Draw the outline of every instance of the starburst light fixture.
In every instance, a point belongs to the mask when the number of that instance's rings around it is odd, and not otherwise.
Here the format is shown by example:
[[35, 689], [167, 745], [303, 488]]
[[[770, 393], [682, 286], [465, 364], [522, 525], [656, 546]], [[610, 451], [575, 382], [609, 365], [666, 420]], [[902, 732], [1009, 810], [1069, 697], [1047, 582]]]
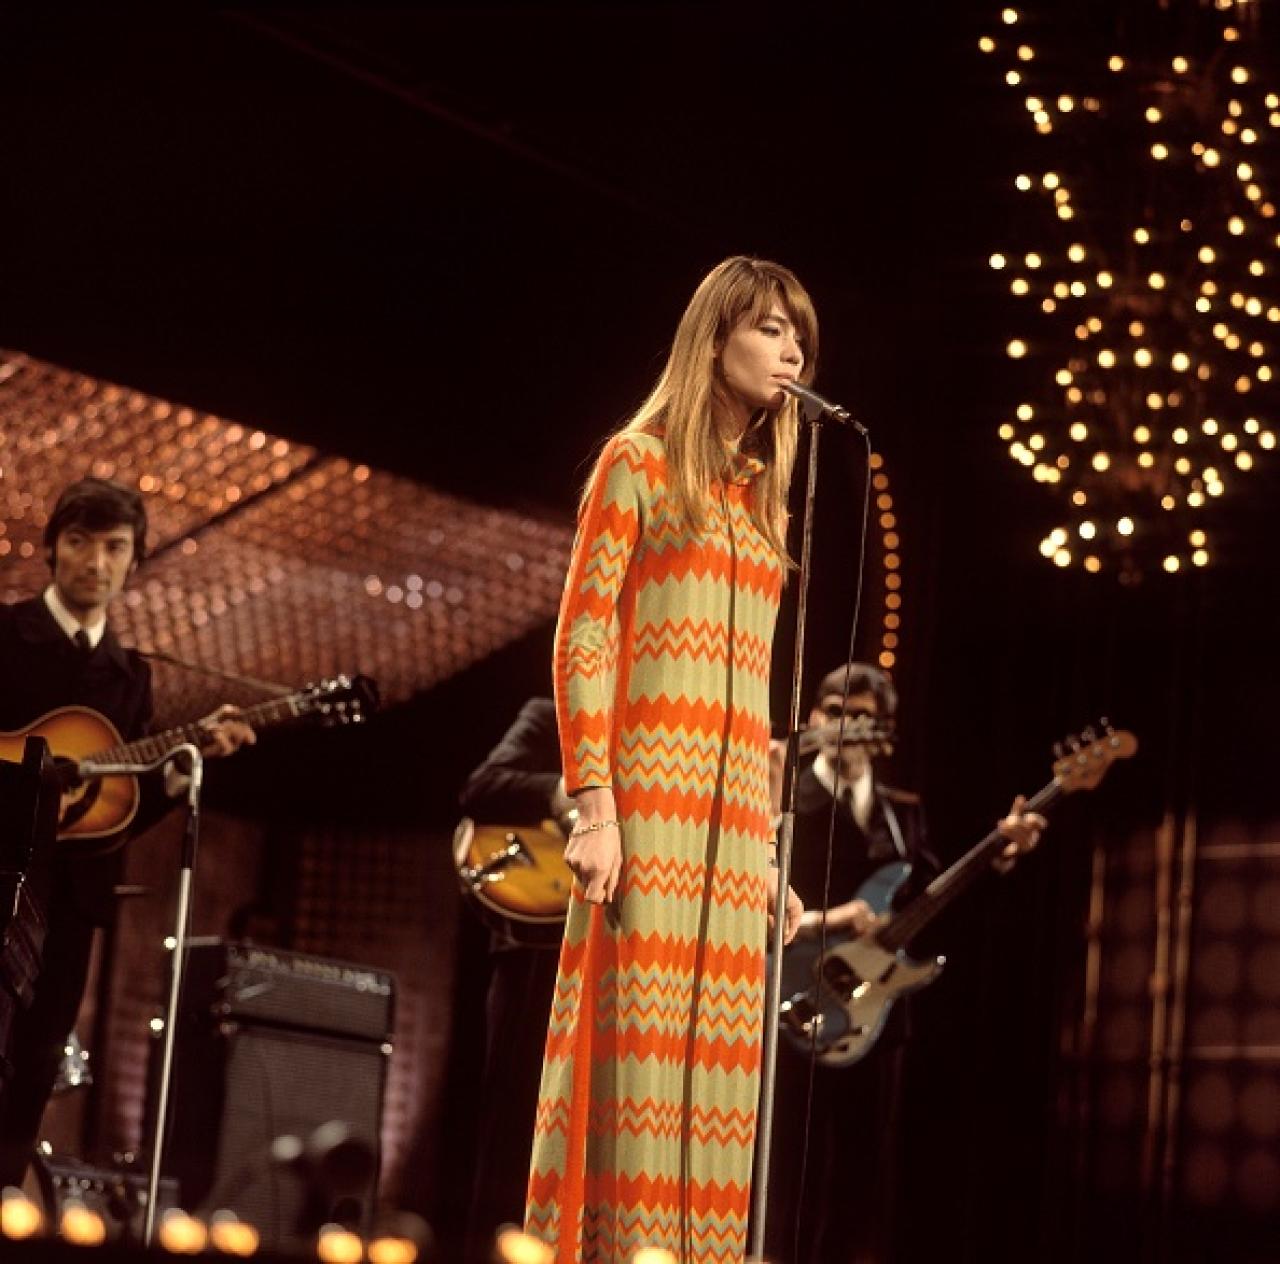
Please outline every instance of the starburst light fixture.
[[1035, 158], [1010, 179], [1019, 207], [989, 263], [1022, 305], [1022, 316], [1004, 348], [1022, 396], [998, 426], [1009, 455], [1063, 501], [1064, 517], [1040, 542], [1040, 552], [1058, 566], [1113, 571], [1131, 582], [1147, 571], [1204, 567], [1215, 557], [1209, 534], [1232, 498], [1247, 491], [1247, 476], [1276, 446], [1275, 376], [1280, 332], [1280, 218], [1270, 180], [1280, 153], [1280, 94], [1266, 86], [1252, 56], [1256, 6], [1226, 1], [1156, 5], [1126, 27], [1130, 47], [1097, 43], [1089, 32], [1075, 32], [1071, 49], [1046, 50], [1044, 25], [1019, 9], [1003, 8], [997, 29], [979, 40], [979, 50], [996, 62], [1028, 125]]

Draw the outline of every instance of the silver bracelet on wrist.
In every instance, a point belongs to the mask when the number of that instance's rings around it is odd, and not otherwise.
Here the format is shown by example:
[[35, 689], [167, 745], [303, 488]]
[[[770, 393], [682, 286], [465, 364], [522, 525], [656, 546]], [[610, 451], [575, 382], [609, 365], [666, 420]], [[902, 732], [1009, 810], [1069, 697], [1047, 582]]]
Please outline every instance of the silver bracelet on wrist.
[[620, 822], [615, 819], [608, 819], [585, 824], [576, 824], [571, 831], [569, 836], [571, 838], [612, 827], [620, 827]]

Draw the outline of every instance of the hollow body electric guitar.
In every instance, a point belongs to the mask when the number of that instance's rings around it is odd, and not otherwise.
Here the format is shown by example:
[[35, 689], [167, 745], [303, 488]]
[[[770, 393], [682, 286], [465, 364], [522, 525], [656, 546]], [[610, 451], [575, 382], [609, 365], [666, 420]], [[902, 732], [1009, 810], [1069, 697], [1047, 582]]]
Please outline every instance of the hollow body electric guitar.
[[[80, 763], [151, 763], [184, 743], [202, 744], [207, 737], [199, 723], [188, 724], [125, 744], [110, 721], [89, 707], [69, 706], [50, 711], [19, 732], [0, 733], [0, 759], [20, 761], [25, 738], [35, 735], [47, 740], [63, 788], [57, 838], [86, 852], [103, 851], [118, 843], [137, 812], [140, 795], [136, 777], [123, 775], [81, 780], [78, 771]], [[339, 676], [240, 710], [239, 715], [257, 730], [302, 717], [312, 717], [327, 725], [360, 722], [378, 706], [377, 685], [365, 676]]]
[[[464, 892], [474, 900], [484, 921], [519, 941], [535, 944], [558, 940], [572, 890], [573, 876], [562, 856], [568, 833], [555, 819], [523, 824], [479, 824], [465, 817], [454, 831], [454, 859]], [[888, 754], [892, 751], [893, 730], [889, 724], [872, 716], [862, 715], [800, 731], [797, 736], [800, 754], [812, 753], [824, 744], [866, 745], [873, 754]]]
[[[901, 910], [891, 913], [893, 900], [912, 872], [908, 861], [891, 862], [877, 869], [858, 890], [855, 898], [865, 900], [878, 917], [890, 914], [887, 921], [858, 937], [834, 931], [826, 936], [825, 953], [820, 939], [793, 942], [783, 955], [780, 1018], [781, 1036], [804, 1054], [813, 1053], [819, 1063], [830, 1066], [848, 1066], [865, 1056], [881, 1034], [895, 999], [933, 983], [945, 966], [945, 957], [916, 961], [904, 951], [912, 938], [991, 866], [1007, 845], [1006, 838], [994, 829]], [[1066, 794], [1096, 787], [1114, 761], [1132, 756], [1138, 747], [1132, 733], [1108, 730], [1099, 738], [1089, 729], [1053, 764], [1054, 778], [1026, 803], [1026, 811], [1044, 813]]]

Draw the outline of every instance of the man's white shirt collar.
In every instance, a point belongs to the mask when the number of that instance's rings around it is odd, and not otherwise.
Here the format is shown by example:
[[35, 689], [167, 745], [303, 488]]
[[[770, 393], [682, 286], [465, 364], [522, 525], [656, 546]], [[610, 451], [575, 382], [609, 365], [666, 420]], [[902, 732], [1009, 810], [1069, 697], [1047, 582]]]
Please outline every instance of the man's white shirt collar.
[[[841, 781], [841, 791], [848, 796], [855, 819], [864, 831], [870, 819], [874, 798], [873, 779], [870, 767], [866, 767], [860, 777], [851, 782]], [[820, 784], [835, 798], [836, 792], [836, 766], [826, 753], [819, 753], [813, 764], [813, 771]]]
[[103, 614], [95, 623], [89, 626], [82, 625], [70, 611], [62, 600], [55, 585], [51, 584], [44, 591], [43, 598], [50, 613], [69, 639], [74, 640], [78, 632], [83, 631], [87, 634], [91, 648], [97, 648], [106, 630], [106, 618]]

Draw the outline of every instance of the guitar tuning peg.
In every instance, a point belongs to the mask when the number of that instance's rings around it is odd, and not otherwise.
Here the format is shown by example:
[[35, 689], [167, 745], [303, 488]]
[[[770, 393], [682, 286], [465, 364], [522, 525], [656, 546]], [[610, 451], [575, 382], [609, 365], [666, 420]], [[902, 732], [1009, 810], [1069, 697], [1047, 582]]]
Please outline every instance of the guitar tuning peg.
[[1065, 757], [1065, 750], [1062, 742], [1056, 741], [1053, 745], [1053, 753], [1055, 760], [1060, 760]]
[[1074, 734], [1067, 739], [1066, 744], [1067, 749], [1070, 753], [1075, 754], [1079, 752], [1081, 748], [1081, 743], [1079, 738]]
[[1108, 717], [1102, 716], [1099, 721], [1099, 725], [1105, 735], [1110, 736], [1114, 733], [1114, 729]]
[[1082, 742], [1087, 745], [1093, 745], [1097, 740], [1097, 734], [1092, 726], [1087, 726], [1083, 731], [1081, 735]]

